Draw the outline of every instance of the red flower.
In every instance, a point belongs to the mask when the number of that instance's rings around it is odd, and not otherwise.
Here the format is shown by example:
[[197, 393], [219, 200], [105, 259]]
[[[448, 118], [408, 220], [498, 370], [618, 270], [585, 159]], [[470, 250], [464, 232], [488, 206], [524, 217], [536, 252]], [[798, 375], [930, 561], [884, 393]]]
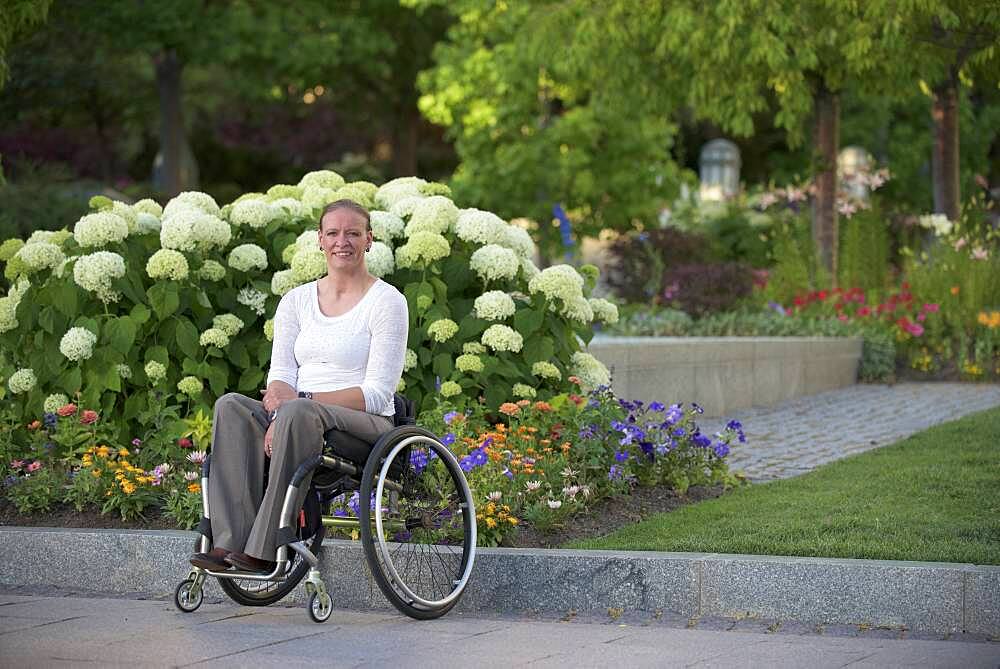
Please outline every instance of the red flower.
[[925, 303], [923, 306], [923, 311], [932, 313], [934, 312], [938, 312], [940, 307], [937, 303]]
[[817, 294], [818, 299], [820, 300], [824, 300], [828, 297], [828, 292], [825, 290], [820, 290]]
[[64, 417], [72, 415], [76, 413], [77, 409], [76, 405], [70, 403], [58, 408], [56, 412], [59, 416]]
[[838, 315], [838, 319], [844, 322], [847, 322], [850, 318], [845, 314], [842, 313]]
[[801, 296], [802, 295], [797, 295], [793, 300], [793, 304], [796, 306], [802, 306], [806, 303], [805, 297]]
[[871, 314], [871, 310], [868, 306], [864, 306], [857, 310], [857, 315], [862, 317], [867, 316]]
[[569, 393], [568, 397], [574, 404], [579, 405], [584, 401], [583, 397], [575, 394]]
[[98, 419], [98, 412], [91, 410], [84, 410], [80, 417], [80, 423], [85, 425], [89, 425], [95, 423]]
[[180, 438], [177, 443], [182, 448], [190, 448], [193, 446], [193, 442], [187, 438]]
[[36, 471], [42, 467], [41, 462], [35, 461], [28, 465], [27, 465], [26, 469], [28, 472], [32, 472]]
[[38, 429], [41, 425], [41, 423], [39, 420], [35, 420], [33, 421], [27, 425], [27, 429], [30, 430], [34, 430]]

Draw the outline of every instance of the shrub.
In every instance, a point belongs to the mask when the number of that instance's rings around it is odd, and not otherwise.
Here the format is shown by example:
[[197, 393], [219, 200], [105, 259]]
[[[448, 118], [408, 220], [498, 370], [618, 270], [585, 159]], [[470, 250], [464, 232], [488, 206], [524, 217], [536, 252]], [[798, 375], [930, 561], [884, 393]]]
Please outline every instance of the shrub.
[[714, 258], [711, 243], [703, 234], [687, 232], [674, 228], [664, 228], [624, 235], [615, 240], [610, 247], [611, 260], [606, 281], [616, 295], [629, 302], [660, 301], [664, 286], [664, 271], [693, 262], [706, 262]]
[[689, 314], [698, 315], [731, 309], [750, 296], [753, 290], [753, 278], [749, 267], [740, 263], [719, 263], [717, 264], [685, 264], [664, 272], [664, 300], [673, 304]]
[[[406, 295], [410, 310], [409, 353], [401, 387], [419, 403], [445, 387], [468, 402], [482, 396], [488, 406], [497, 407], [518, 383], [534, 387], [540, 400], [559, 392], [573, 373], [597, 385], [608, 373], [580, 349], [591, 338], [594, 317], [614, 318], [612, 305], [588, 302], [597, 272], [580, 273], [565, 264], [540, 271], [531, 263], [535, 245], [528, 233], [485, 211], [459, 208], [443, 194], [448, 188], [413, 177], [394, 180], [380, 187], [364, 182], [347, 183], [333, 171], [307, 173], [297, 185], [278, 185], [263, 193], [246, 194], [222, 208], [206, 193], [182, 193], [163, 207], [148, 199], [131, 206], [99, 196], [91, 200], [92, 213], [81, 218], [72, 232], [37, 232], [25, 241], [7, 240], [0, 248], [11, 290], [0, 302], [0, 377], [4, 378], [3, 400], [15, 425], [41, 414], [46, 397], [59, 392], [100, 413], [120, 444], [137, 437], [162, 450], [186, 427], [180, 419], [199, 409], [209, 410], [215, 398], [228, 391], [257, 394], [270, 357], [269, 320], [282, 294], [325, 273], [325, 261], [316, 248], [316, 217], [326, 203], [345, 196], [374, 209], [371, 271], [397, 286]], [[485, 293], [505, 292], [515, 305], [514, 312], [489, 310], [476, 314], [475, 300]], [[537, 379], [530, 370], [540, 360], [556, 365], [560, 378]], [[455, 359], [462, 354], [479, 356], [480, 366], [456, 369]], [[26, 436], [15, 430], [11, 438], [25, 446]], [[456, 327], [434, 326], [448, 320]]]

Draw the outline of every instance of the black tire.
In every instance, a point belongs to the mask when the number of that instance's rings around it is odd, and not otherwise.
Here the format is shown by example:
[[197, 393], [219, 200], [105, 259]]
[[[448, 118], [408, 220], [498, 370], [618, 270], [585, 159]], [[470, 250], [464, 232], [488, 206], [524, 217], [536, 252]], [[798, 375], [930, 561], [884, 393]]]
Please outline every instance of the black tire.
[[[386, 598], [401, 612], [415, 619], [426, 620], [441, 617], [457, 604], [468, 581], [475, 553], [475, 511], [471, 491], [456, 458], [431, 432], [415, 426], [403, 426], [380, 438], [366, 464], [360, 486], [359, 530], [364, 552], [375, 581]], [[394, 504], [390, 489], [384, 487], [379, 497], [378, 486], [382, 471], [403, 469], [401, 479], [404, 488]], [[407, 459], [412, 448], [434, 451], [438, 457], [430, 461], [419, 477]], [[383, 535], [378, 534], [376, 522], [383, 524]], [[366, 502], [374, 499], [375, 513]], [[421, 475], [433, 478], [421, 482]]]
[[310, 618], [317, 623], [324, 623], [332, 616], [332, 599], [328, 593], [314, 592], [310, 597], [307, 606], [307, 610]]
[[[265, 606], [278, 602], [294, 590], [307, 573], [310, 566], [298, 553], [289, 548], [289, 563], [286, 580], [280, 581], [257, 581], [244, 579], [218, 578], [219, 584], [223, 591], [236, 603], [246, 606]], [[313, 537], [305, 543], [318, 558], [321, 552], [322, 542], [325, 536], [325, 526], [320, 524]]]
[[181, 611], [187, 613], [193, 612], [199, 608], [203, 601], [204, 597], [204, 590], [199, 588], [198, 593], [195, 597], [191, 597], [190, 591], [194, 582], [192, 578], [188, 578], [179, 583], [174, 592], [174, 603], [176, 608]]

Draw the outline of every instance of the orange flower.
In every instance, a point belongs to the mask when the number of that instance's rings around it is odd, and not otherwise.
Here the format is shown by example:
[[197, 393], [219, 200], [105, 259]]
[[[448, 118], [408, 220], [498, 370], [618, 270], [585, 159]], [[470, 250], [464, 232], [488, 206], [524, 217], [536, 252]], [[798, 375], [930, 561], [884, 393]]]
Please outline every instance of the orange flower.
[[[506, 415], [511, 416], [517, 415], [520, 411], [520, 407], [515, 404], [507, 402], [500, 405], [499, 410], [502, 413]], [[499, 431], [499, 425], [498, 428]]]
[[518, 434], [522, 435], [528, 432], [528, 428], [529, 427], [521, 425], [517, 430]]
[[187, 489], [190, 493], [201, 493], [201, 486], [198, 482], [193, 482], [188, 484]]
[[80, 419], [80, 423], [86, 425], [92, 424], [97, 421], [99, 416], [97, 412], [92, 410], [84, 410], [81, 415]]
[[[507, 426], [502, 423], [497, 423], [495, 426], [496, 431], [499, 433], [505, 433], [507, 430]], [[505, 403], [505, 405], [501, 405], [501, 409], [504, 406], [510, 406], [510, 403]]]
[[549, 412], [553, 410], [551, 405], [544, 401], [537, 401], [534, 405], [535, 409], [542, 412]]
[[58, 408], [56, 412], [59, 416], [64, 417], [75, 414], [77, 410], [77, 406], [71, 403]]
[[34, 430], [38, 429], [41, 425], [41, 423], [39, 420], [35, 420], [33, 421], [27, 425], [27, 429], [30, 430]]
[[571, 448], [571, 442], [565, 442], [560, 445], [560, 447], [564, 453], [568, 453]]
[[583, 403], [584, 399], [580, 396], [575, 394], [569, 394], [568, 398], [578, 406]]
[[574, 375], [572, 375], [568, 377], [568, 381], [574, 384], [579, 385], [582, 383], [581, 382], [580, 378]]
[[541, 445], [546, 446], [552, 443], [550, 439], [541, 439], [539, 442]]
[[960, 291], [960, 287], [957, 285], [950, 287], [950, 291], [951, 295], [958, 295]]
[[533, 426], [529, 426], [527, 429], [528, 432], [533, 434], [538, 432], [538, 428]]
[[516, 404], [520, 407], [526, 407], [530, 405], [530, 401], [526, 399], [521, 399], [523, 400], [519, 400]]

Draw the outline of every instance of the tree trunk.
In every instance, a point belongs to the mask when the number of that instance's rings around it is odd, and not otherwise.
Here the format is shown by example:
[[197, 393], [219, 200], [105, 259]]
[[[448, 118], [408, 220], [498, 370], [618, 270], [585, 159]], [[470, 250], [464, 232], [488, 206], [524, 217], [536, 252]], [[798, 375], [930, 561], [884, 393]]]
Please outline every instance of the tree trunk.
[[186, 187], [195, 187], [190, 182], [191, 175], [186, 174], [184, 159], [188, 150], [183, 122], [181, 85], [183, 65], [174, 50], [168, 50], [153, 55], [159, 96], [160, 118], [160, 144], [159, 163], [154, 169], [154, 181], [159, 190], [169, 197], [175, 196]]
[[397, 115], [397, 121], [393, 131], [393, 168], [394, 176], [415, 176], [417, 172], [417, 148], [420, 117], [419, 112], [414, 108], [407, 108]]
[[816, 164], [814, 170], [816, 191], [813, 204], [812, 231], [819, 264], [829, 275], [834, 286], [837, 281], [838, 226], [836, 203], [837, 191], [837, 154], [839, 146], [839, 95], [821, 84], [814, 95], [814, 148]]
[[932, 159], [932, 170], [934, 211], [947, 216], [949, 220], [958, 221], [960, 214], [959, 146], [959, 130], [957, 76], [951, 76], [933, 90], [932, 116], [934, 127], [934, 139]]

